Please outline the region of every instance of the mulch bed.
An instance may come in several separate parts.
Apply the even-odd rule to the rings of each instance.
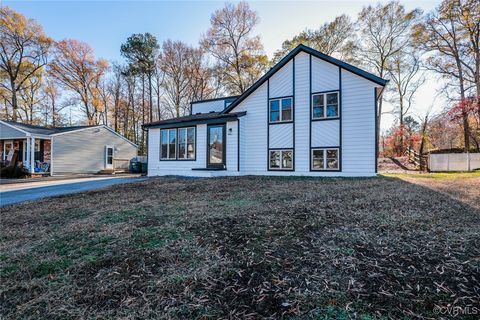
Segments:
[[[440,187],[392,178],[340,179],[237,177],[233,178],[193,179],[162,178],[4,208],[0,230],[0,316],[13,319],[118,318],[128,319],[145,318],[205,319],[222,318],[251,319],[265,318],[336,319],[430,318],[449,317],[448,311],[454,307],[463,308],[462,319],[477,319],[472,307],[480,308],[480,210],[472,204],[480,201],[479,178],[467,180],[472,190],[467,202],[457,195],[450,196],[447,182]]]

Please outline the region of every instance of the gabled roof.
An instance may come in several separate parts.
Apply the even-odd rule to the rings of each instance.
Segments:
[[[226,114],[232,110],[259,87],[275,73],[290,61],[296,55],[301,52],[305,52],[313,56],[338,66],[357,75],[373,82],[381,86],[385,86],[388,82],[388,81],[354,66],[342,61],[322,53],[314,49],[301,44],[300,44],[282,59],[266,73],[232,103],[221,112]]]
[[[86,128],[95,127],[99,126],[77,126],[63,127],[49,128],[41,126],[34,125],[16,122],[10,121],[1,121],[18,129],[28,133],[34,134],[49,135],[66,132],[78,130]]]
[[[175,118],[158,121],[146,124],[142,127],[147,128],[165,128],[176,127],[179,123],[183,126],[210,123],[208,124],[217,123],[222,123],[226,120],[233,120],[246,114],[246,112],[238,112],[234,113],[224,114],[220,112],[212,112],[208,113],[204,113],[191,115]]]

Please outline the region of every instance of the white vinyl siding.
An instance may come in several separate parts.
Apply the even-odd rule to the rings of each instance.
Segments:
[[[270,84],[268,85],[270,86],[269,90],[270,98],[275,98],[289,96],[293,96],[293,61],[290,61],[273,75],[269,80]]]
[[[319,92],[339,90],[339,67],[318,58],[312,56],[312,93]]]
[[[374,89],[375,85],[371,82],[346,70],[342,70],[342,126],[343,130],[342,141],[342,172],[353,175],[375,175],[375,104]]]
[[[319,121],[312,121],[312,147],[333,146],[340,146],[340,138],[339,134],[340,130],[340,121],[338,118],[337,120]]]
[[[309,174],[309,160],[310,118],[310,96],[309,85],[310,81],[309,76],[309,55],[301,51],[295,58],[295,156],[295,172],[299,174]]]
[[[240,139],[240,155],[241,161],[240,172],[261,173],[267,171],[267,155],[268,151],[267,140],[267,108],[268,104],[267,93],[267,81],[256,90],[237,106],[232,112],[238,112],[247,111],[247,114],[241,118],[242,132]]]
[[[203,113],[215,112],[219,112],[223,111],[225,103],[225,101],[223,100],[216,100],[212,101],[209,101],[196,103],[192,103],[192,114]]]
[[[165,175],[192,175],[192,168],[206,168],[206,125],[196,125],[196,160],[188,161],[167,161],[159,160],[160,154],[160,129],[148,129],[148,176]]]
[[[177,174],[191,176],[234,175],[298,175],[321,176],[375,176],[375,109],[374,88],[379,86],[364,78],[342,69],[341,88],[340,87],[339,67],[312,56],[312,69],[310,70],[310,55],[304,52],[300,52],[266,82],[261,85],[234,108],[231,112],[248,112],[240,118],[240,155],[237,154],[238,147],[237,125],[236,121],[228,122],[226,128],[226,153],[227,171],[206,172],[192,171],[191,168],[206,168],[206,125],[197,125],[197,161],[179,164],[171,161],[149,163],[149,175]],[[339,118],[317,121],[311,121],[311,93],[334,91],[339,93]],[[283,123],[269,124],[269,99],[293,96],[293,123]],[[311,169],[311,153],[314,148],[321,149],[338,148],[339,165],[338,169],[317,171]],[[270,154],[271,149],[292,150],[293,158],[293,170],[269,170]],[[158,159],[158,141],[149,141],[149,158]],[[159,139],[158,129],[150,129],[150,136]],[[236,172],[238,155],[240,159],[240,172]],[[312,81],[310,84],[310,72],[312,72]],[[293,79],[295,79],[293,91]]]
[[[269,138],[269,148],[293,148],[293,123],[287,123],[285,124],[280,124],[270,125]]]

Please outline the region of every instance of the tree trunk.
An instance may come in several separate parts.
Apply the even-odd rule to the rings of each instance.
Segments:
[[[9,81],[11,82],[12,98],[12,121],[16,122],[17,120],[18,105],[16,91],[16,85],[14,80],[12,79]]]
[[[152,122],[153,120],[153,104],[152,87],[152,75],[150,71],[148,75],[149,87],[149,122]]]

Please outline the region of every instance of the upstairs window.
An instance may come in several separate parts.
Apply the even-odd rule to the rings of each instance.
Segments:
[[[339,170],[339,148],[319,148],[317,149],[312,149],[312,170]]]
[[[287,98],[273,99],[269,101],[269,122],[272,123],[285,122],[292,121],[292,114],[293,116],[292,110],[293,108],[292,97]]]
[[[330,92],[328,93],[321,93],[312,95],[312,119],[318,119],[339,118],[339,92]]]

